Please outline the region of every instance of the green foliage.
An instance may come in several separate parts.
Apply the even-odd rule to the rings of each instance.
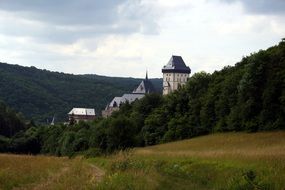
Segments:
[[[127,118],[122,116],[122,117],[115,118],[111,118],[110,123],[106,130],[107,138],[107,151],[110,152],[111,152],[118,149],[125,149],[129,147],[133,147],[134,145],[134,139],[133,139],[135,134],[134,132],[134,128],[131,122]]]
[[[86,158],[90,158],[95,157],[102,156],[102,152],[101,149],[97,148],[89,148],[89,149],[83,152],[84,157]]]
[[[37,127],[31,122],[27,125],[23,125],[19,116],[5,107],[0,105],[0,125],[5,127],[0,128],[0,135],[12,138],[8,139],[1,137],[0,141],[8,146],[0,146],[0,151],[24,152],[35,153],[39,152],[48,154],[72,156],[77,152],[83,152],[93,148],[98,149],[103,153],[108,153],[129,148],[156,144],[189,138],[196,136],[217,132],[240,131],[256,132],[256,131],[284,129],[285,121],[285,43],[281,42],[278,46],[272,47],[265,51],[262,50],[243,59],[233,67],[228,66],[219,71],[209,74],[202,72],[194,74],[185,85],[167,96],[156,94],[148,94],[143,98],[132,103],[123,104],[120,110],[114,113],[111,117],[90,122],[79,122],[78,124],[68,125],[43,126]],[[77,78],[81,85],[85,82],[93,82],[97,76],[77,76],[34,70],[37,74],[41,73],[51,77],[51,81],[56,80],[61,81],[66,87],[71,80],[74,87],[78,87]],[[88,97],[94,97],[91,92],[96,92],[97,98],[100,92],[96,91],[96,85],[88,88]],[[75,89],[71,88],[62,88],[76,98],[79,94],[72,94]],[[29,73],[29,68],[21,69],[18,72]],[[97,102],[89,98],[84,98],[90,103]],[[75,101],[62,95],[62,99]],[[59,103],[58,106],[68,105]],[[58,94],[62,92],[54,89]],[[18,67],[14,65],[12,70]]]
[[[9,141],[10,139],[6,137],[0,135],[0,152],[7,152],[8,150]]]
[[[263,190],[271,190],[275,189],[274,185],[271,181],[271,183],[266,183],[257,180],[257,176],[255,172],[251,170],[244,172],[242,176],[240,178],[239,176],[231,180],[228,188],[234,190],[250,190],[254,189]]]
[[[74,107],[87,107],[96,108],[96,113],[100,115],[101,111],[114,96],[120,96],[125,93],[133,90],[139,83],[142,79],[112,77],[108,77],[95,75],[75,75],[56,72],[52,72],[45,70],[41,70],[34,67],[24,67],[16,65],[11,65],[0,63],[0,100],[4,101],[10,107],[24,114],[28,119],[32,119],[38,123],[46,123],[48,120],[50,123],[54,115],[56,122],[67,121],[67,113]],[[161,79],[151,79],[155,86],[160,90],[162,81]]]
[[[14,111],[7,107],[4,103],[0,102],[0,135],[8,137],[12,137],[14,135],[18,132],[25,129],[25,124],[24,124],[22,116]]]
[[[0,152],[5,152],[26,153],[35,154],[40,152],[41,147],[38,134],[38,130],[32,121],[25,124],[23,117],[19,114],[9,108],[4,104],[0,102]]]

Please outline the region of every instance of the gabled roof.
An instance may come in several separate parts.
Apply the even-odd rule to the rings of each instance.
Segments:
[[[109,105],[109,107],[119,107],[121,103],[124,103],[123,99],[121,98],[123,97],[114,97],[114,98]]]
[[[144,94],[155,93],[156,91],[152,83],[148,78],[147,72],[146,74],[146,78],[143,80],[141,82],[137,88],[131,93],[136,94]]]
[[[168,65],[166,65],[162,68],[162,72],[165,73],[172,72],[177,73],[175,72],[180,73],[185,73],[189,74],[191,73],[191,69],[187,66],[186,66],[184,61],[183,60],[181,56],[172,56],[167,64]]]
[[[146,77],[145,79],[141,81],[140,85],[131,93],[127,94],[125,94],[121,97],[115,97],[105,108],[105,110],[108,110],[109,108],[120,107],[121,104],[124,103],[128,102],[130,103],[134,102],[134,101],[142,98],[148,93],[152,93],[156,92],[156,91],[153,85],[149,79],[148,80],[148,75],[146,72]]]
[[[115,97],[111,102],[105,109],[106,111],[109,108],[120,107],[121,104],[127,102],[127,100],[130,104],[131,103],[136,100],[138,99],[142,99],[140,98],[144,97],[144,94],[125,94],[121,97]]]
[[[82,115],[89,116],[93,116],[97,115],[95,113],[95,109],[85,108],[74,108],[67,114],[70,115]]]

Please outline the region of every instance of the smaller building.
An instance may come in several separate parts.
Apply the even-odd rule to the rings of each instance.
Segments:
[[[106,106],[105,110],[102,111],[102,116],[106,118],[107,117],[111,116],[114,111],[118,111],[120,108],[121,104],[126,103],[126,102],[131,103],[144,97],[144,94],[125,94],[121,97],[116,97]]]
[[[126,102],[131,103],[144,97],[146,95],[144,94],[156,93],[157,91],[154,87],[152,83],[148,78],[148,74],[146,72],[146,78],[142,80],[138,87],[134,89],[132,93],[125,94],[121,97],[115,97],[106,107],[102,112],[102,116],[106,118],[107,117],[111,116],[111,115],[114,111],[118,111],[120,108],[121,104],[126,103]]]
[[[114,111],[118,111],[120,106],[122,103],[122,97],[116,97],[110,102],[112,103],[107,104],[107,106],[105,108],[102,112],[102,116],[106,118],[107,117],[111,116],[111,115]]]
[[[94,120],[96,118],[95,109],[89,108],[74,108],[68,113],[69,119],[69,121],[73,120],[78,123],[80,121],[87,121]]]

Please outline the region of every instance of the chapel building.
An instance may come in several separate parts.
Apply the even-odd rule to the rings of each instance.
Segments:
[[[102,112],[102,116],[106,118],[107,117],[111,116],[114,111],[118,111],[120,108],[121,104],[126,103],[126,102],[131,103],[142,98],[147,94],[153,93],[157,93],[157,91],[152,83],[148,78],[148,74],[146,72],[146,77],[141,82],[132,92],[132,93],[123,94],[123,96],[119,97],[114,97],[112,101],[108,104]]]

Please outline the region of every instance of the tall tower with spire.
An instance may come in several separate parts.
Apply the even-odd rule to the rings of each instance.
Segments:
[[[169,94],[170,93],[178,89],[178,87],[183,85],[186,84],[187,81],[191,72],[191,70],[184,62],[181,56],[175,56],[173,55],[170,59],[168,63],[162,68],[163,78],[163,95]]]

